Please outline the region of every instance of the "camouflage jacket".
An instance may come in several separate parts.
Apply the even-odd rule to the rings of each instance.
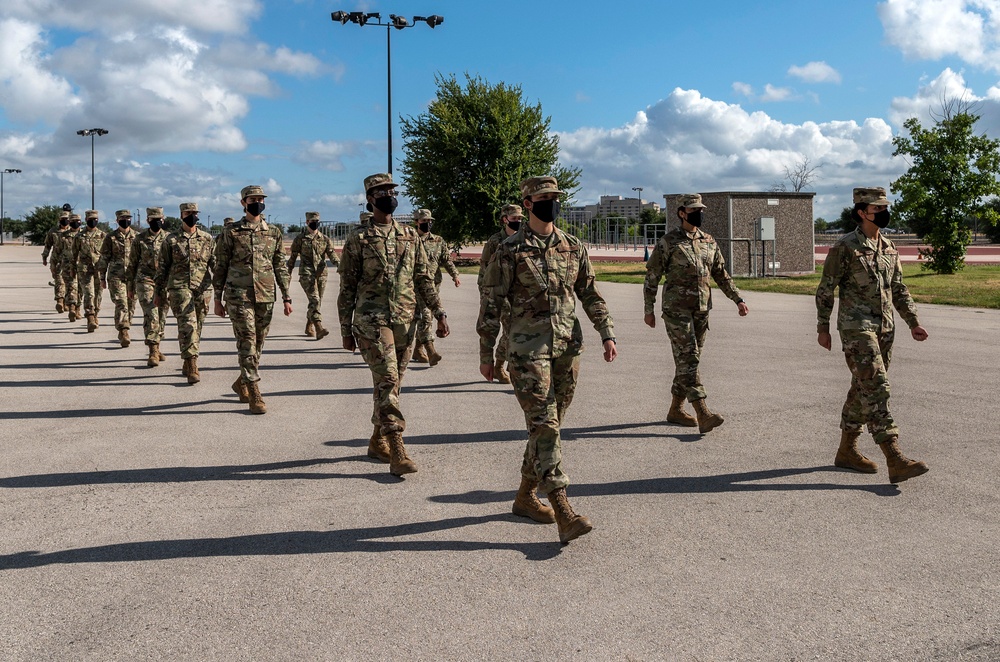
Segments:
[[[150,284],[154,283],[159,264],[160,248],[167,235],[166,231],[160,230],[154,234],[148,228],[134,237],[132,248],[130,252],[125,274],[127,282],[142,282]]]
[[[301,263],[299,267],[299,278],[325,276],[327,271],[326,259],[329,259],[334,266],[339,266],[339,258],[334,250],[332,240],[317,230],[311,233],[307,230],[299,234],[293,241],[291,247],[291,253],[287,265],[289,272],[294,266],[297,258],[301,253]]]
[[[76,269],[74,253],[74,247],[77,235],[80,234],[80,230],[71,228],[59,234],[55,241],[51,255],[52,262],[57,265],[60,269]]]
[[[133,249],[136,232],[130,228],[118,228],[106,235],[100,250],[100,261],[98,265],[98,271],[102,279],[117,278],[124,279],[128,264],[130,255]]]
[[[501,243],[506,240],[508,236],[505,229],[501,229],[499,232],[491,236],[484,245],[481,256],[479,272],[477,278],[477,285],[480,291],[481,297],[483,293],[483,278],[488,264]]]
[[[197,228],[192,233],[182,230],[172,233],[162,242],[155,281],[158,293],[163,296],[167,290],[188,289],[203,294],[211,285],[215,258],[212,251],[213,240],[210,234]]]
[[[435,284],[440,284],[443,280],[441,270],[443,266],[454,280],[460,274],[452,261],[447,244],[442,237],[429,232],[419,239],[422,242],[427,256],[429,273],[433,276]]]
[[[603,340],[614,338],[613,322],[604,299],[596,287],[594,275],[587,251],[578,239],[557,229],[548,237],[538,236],[525,224],[521,229],[502,243],[492,257],[483,277],[483,295],[477,329],[481,339],[480,346],[481,364],[493,363],[493,348],[500,329],[500,315],[504,300],[509,301],[511,310],[510,355],[529,359],[550,358],[581,353],[583,344],[582,328],[576,314],[576,297]]]
[[[414,229],[391,221],[384,237],[376,225],[370,224],[360,228],[349,236],[342,251],[339,270],[340,288],[338,303],[342,337],[353,336],[353,327],[369,328],[394,324],[408,324],[414,319],[417,292],[437,318],[443,312],[431,275],[425,250]]]
[[[61,226],[57,224],[56,226],[47,233],[45,237],[42,256],[43,260],[47,260],[55,245],[61,232]]]
[[[97,273],[101,255],[100,251],[106,236],[105,232],[96,227],[92,229],[88,228],[79,232],[74,243],[74,259],[77,265],[77,271],[83,273]]]
[[[663,236],[657,243],[647,262],[647,272],[643,289],[644,301],[644,314],[654,313],[657,288],[662,277],[664,282],[662,294],[662,310],[665,315],[674,312],[708,312],[712,307],[710,278],[714,279],[723,293],[734,302],[739,302],[741,297],[725,267],[725,262],[718,245],[712,236],[697,228],[692,239],[682,228],[676,228]]]
[[[213,284],[218,300],[224,291],[226,303],[273,303],[276,298],[275,281],[284,299],[289,298],[290,277],[284,257],[283,238],[280,230],[262,220],[254,224],[243,218],[224,229],[215,247],[215,266]]]
[[[902,280],[899,256],[893,242],[881,235],[871,241],[857,230],[843,236],[831,249],[824,264],[823,273],[816,294],[819,333],[827,333],[834,304],[834,290],[840,287],[837,330],[856,330],[888,332],[894,329],[893,305],[910,328],[919,325],[915,304]]]

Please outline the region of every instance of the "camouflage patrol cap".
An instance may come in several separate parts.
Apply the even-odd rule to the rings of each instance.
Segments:
[[[520,190],[522,195],[522,199],[526,199],[536,195],[548,193],[564,193],[558,187],[558,183],[556,178],[551,176],[530,177],[520,183]]]
[[[392,175],[387,173],[375,173],[377,174],[370,175],[364,179],[364,187],[366,194],[372,189],[378,187],[398,187],[392,180]]]
[[[427,220],[431,221],[435,220],[432,215],[430,209],[422,208],[415,211],[413,215],[413,220],[416,221]]]
[[[233,217],[228,217],[224,218],[224,226],[233,224],[235,222]]]
[[[885,189],[881,187],[871,187],[867,188],[853,188],[853,199],[855,204],[865,204],[890,206],[890,203],[887,198]]]
[[[115,211],[116,220],[124,217],[131,217],[132,215],[131,210],[127,209],[123,209]]]
[[[147,218],[164,218],[163,208],[159,207],[148,207],[146,210],[146,214]]]
[[[523,217],[523,211],[521,206],[514,204],[508,204],[503,207],[501,211],[501,216],[504,217],[519,216]]]
[[[313,220],[320,221],[320,216],[319,212],[311,211],[305,213],[305,217],[307,222]]]
[[[89,219],[90,218],[98,218],[99,216],[98,211],[96,210],[86,210],[85,213],[85,218]]]
[[[181,213],[188,211],[199,212],[197,203],[191,202],[180,203],[179,208]]]
[[[74,213],[69,216],[70,221],[80,221],[81,219],[80,215]]]
[[[267,197],[264,192],[263,188],[258,185],[249,185],[244,187],[241,191],[241,200],[245,200],[248,196],[256,196]]]
[[[65,211],[61,211],[59,215],[59,219],[69,219],[70,215],[69,211],[63,210]]]
[[[364,223],[373,218],[373,213],[368,211],[361,211],[359,218],[360,223]]]
[[[702,198],[700,194],[692,193],[694,194],[683,194],[678,196],[678,206],[688,208],[704,208],[707,206],[702,203]]]

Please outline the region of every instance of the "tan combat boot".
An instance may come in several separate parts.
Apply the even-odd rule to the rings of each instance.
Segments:
[[[188,365],[188,369],[186,374],[188,383],[191,384],[195,384],[200,382],[200,374],[196,356],[188,359],[186,361]]]
[[[159,364],[159,357],[156,346],[155,344],[149,344],[149,355],[147,361],[147,367],[157,367]]]
[[[547,494],[553,509],[558,528],[560,541],[565,544],[591,531],[593,527],[589,519],[584,516],[575,514],[570,505],[564,488],[559,488]]]
[[[315,336],[317,340],[320,340],[328,335],[329,335],[330,331],[324,327],[323,327],[321,322],[314,322],[315,332]]]
[[[536,491],[539,483],[522,476],[521,483],[513,503],[512,510],[513,514],[531,519],[540,523],[555,523],[556,519],[553,509],[545,505],[537,498]]]
[[[672,395],[672,402],[668,411],[667,418],[668,422],[688,427],[694,427],[698,425],[698,421],[684,410],[685,398],[682,396]]]
[[[426,352],[423,344],[418,342],[416,346],[412,356],[411,361],[417,363],[428,363],[428,356]]]
[[[98,327],[96,319],[93,314],[86,314],[87,328],[88,333],[94,333]]]
[[[68,305],[67,309],[68,311],[68,319],[71,323],[77,321],[78,317],[76,311],[76,306],[72,303]]]
[[[389,446],[385,438],[381,433],[381,429],[379,425],[375,425],[372,435],[370,439],[367,453],[368,457],[385,463],[390,463],[391,457]]]
[[[898,446],[898,436],[892,436],[885,442],[879,444],[886,458],[890,482],[895,484],[923,474],[929,471],[927,464],[923,462],[910,460],[903,455]]]
[[[311,337],[315,337],[314,325],[312,321],[307,321],[304,332],[306,336]]]
[[[721,425],[724,423],[724,418],[717,414],[712,413],[708,408],[705,399],[694,400],[692,404],[696,412],[699,431],[704,434]]]
[[[65,312],[64,300],[61,298],[56,299],[55,306],[55,311],[60,314]]]
[[[433,340],[426,342],[425,346],[427,353],[428,362],[431,367],[435,366],[442,360],[442,356],[436,352]]]
[[[405,474],[413,473],[417,472],[417,467],[414,461],[407,456],[401,431],[394,431],[389,435],[387,440],[390,452],[390,473],[395,476],[400,477]]]
[[[266,414],[266,404],[263,399],[259,387],[259,382],[252,382],[247,385],[249,409],[252,414]]]
[[[243,381],[242,376],[238,376],[236,380],[232,385],[233,392],[237,394],[241,403],[249,403],[249,392],[246,383]]]
[[[183,361],[181,371],[182,369],[182,375],[187,376],[189,372],[190,360],[184,357]]]
[[[865,456],[858,450],[858,442],[861,432],[860,430],[842,430],[841,442],[834,461],[835,467],[850,469],[864,473],[878,473],[878,467],[876,463]]]
[[[156,343],[155,346],[157,353],[159,362],[160,361],[165,361],[167,357],[162,352],[160,349],[159,343]]]
[[[120,329],[118,337],[121,347],[125,348],[130,346],[130,337],[128,329]]]
[[[510,384],[511,382],[510,377],[504,367],[504,361],[500,359],[497,359],[494,365],[494,376],[498,383],[505,384]]]

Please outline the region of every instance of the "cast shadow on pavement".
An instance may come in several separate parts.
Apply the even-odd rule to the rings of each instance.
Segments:
[[[66,409],[60,410],[17,412],[0,412],[0,420],[64,419],[143,416],[154,415],[193,414],[232,414],[242,412],[251,415],[244,409],[236,409],[232,408],[233,398],[228,399],[215,399],[141,406],[129,408]],[[218,404],[230,405],[225,409],[195,409],[201,405]]]
[[[856,485],[820,482],[810,483],[779,483],[757,482],[815,473],[849,473],[830,466],[778,469],[708,476],[691,476],[665,477],[608,483],[572,484],[568,490],[570,497],[600,497],[643,494],[701,494],[735,492],[792,491],[817,491],[840,490],[868,492],[876,496],[889,497],[900,495],[897,486],[885,483],[865,485]],[[476,505],[512,501],[516,491],[499,491],[477,490],[464,493],[433,496],[428,499],[438,503],[458,503]]]
[[[540,561],[552,559],[560,554],[561,546],[558,542],[510,542],[443,540],[391,540],[400,537],[426,534],[498,522],[513,522],[519,519],[510,514],[493,514],[482,516],[462,517],[389,526],[323,531],[292,531],[229,537],[131,542],[66,550],[48,553],[29,551],[0,556],[0,571],[40,567],[55,564],[159,561],[172,559],[247,556],[276,556],[339,553],[415,552],[465,552],[507,550],[523,554],[527,560]]]
[[[345,478],[360,478],[383,484],[398,484],[400,480],[385,472],[356,474],[292,471],[287,470],[361,460],[365,460],[374,465],[366,456],[338,458],[321,458],[246,465],[231,465],[192,467],[166,467],[29,475],[0,478],[0,488],[42,488],[112,484],[178,483],[208,481],[284,480],[315,480]]]

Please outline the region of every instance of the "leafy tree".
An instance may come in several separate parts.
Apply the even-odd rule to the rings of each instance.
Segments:
[[[903,155],[911,163],[908,171],[891,185],[892,192],[902,196],[892,208],[900,221],[925,239],[930,248],[920,250],[924,259],[923,268],[942,274],[951,274],[963,268],[966,249],[971,241],[971,232],[964,220],[970,216],[977,216],[992,225],[997,223],[1000,215],[985,203],[986,199],[1000,194],[1000,140],[974,134],[974,127],[980,116],[972,112],[969,104],[959,100],[944,102],[932,128],[925,129],[916,117],[906,120],[903,125],[908,135],[894,137],[894,156]]]
[[[25,233],[30,243],[39,245],[43,244],[46,234],[58,224],[59,215],[62,210],[62,206],[50,205],[44,206],[36,206],[34,210],[25,217]]]
[[[181,229],[182,222],[180,218],[171,216],[164,216],[162,229],[169,233],[176,232]]]
[[[991,243],[1000,243],[1000,223],[982,222],[982,219],[978,226],[979,231],[986,235]],[[987,202],[985,206],[991,209],[1000,218],[1000,199],[995,198]]]
[[[814,220],[814,232],[823,232],[827,230],[830,224],[828,224],[824,217],[819,217]]]
[[[651,208],[645,208],[640,212],[639,223],[644,225],[649,224],[662,224],[666,222],[666,214],[662,211],[657,211]]]
[[[550,133],[550,118],[543,115],[540,104],[530,105],[525,101],[520,87],[501,83],[494,85],[466,73],[464,86],[453,76],[437,76],[438,93],[424,114],[401,119],[405,158],[401,166],[402,182],[414,206],[430,208],[437,221],[434,228],[451,244],[485,239],[498,230],[499,210],[504,205],[521,201],[519,183],[529,176],[554,175],[565,193],[563,201],[571,200],[579,186],[580,170],[558,164],[558,137]]]

